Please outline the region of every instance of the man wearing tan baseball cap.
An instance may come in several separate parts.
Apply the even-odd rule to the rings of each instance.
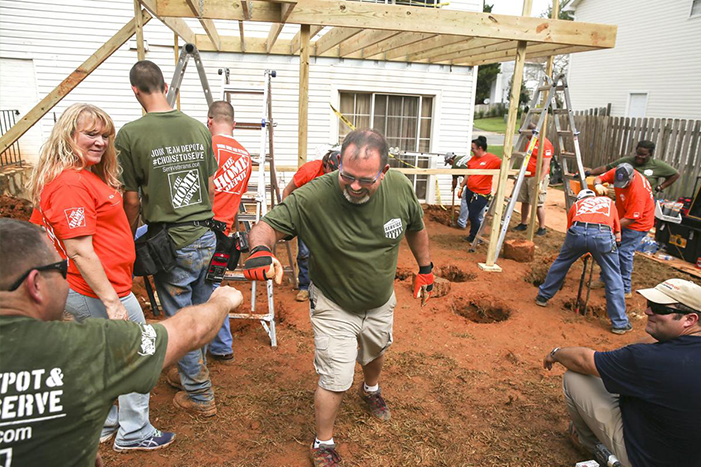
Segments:
[[[574,442],[589,451],[600,441],[620,460],[622,465],[639,467],[676,465],[693,466],[701,465],[701,432],[698,428],[701,417],[701,400],[698,396],[701,385],[701,286],[690,281],[679,279],[669,279],[654,287],[636,291],[648,300],[646,312],[648,320],[645,330],[653,339],[606,352],[599,352],[584,347],[554,348],[545,358],[543,364],[548,371],[557,361],[568,369],[563,378],[563,387],[568,411],[572,420],[570,431]]]

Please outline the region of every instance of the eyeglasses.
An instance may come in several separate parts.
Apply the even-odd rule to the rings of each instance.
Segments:
[[[647,305],[654,314],[663,315],[679,313],[684,313],[681,310],[665,305],[657,303],[647,300]]]
[[[65,280],[67,276],[68,266],[68,260],[66,259],[61,261],[43,266],[36,267],[32,268],[27,271],[14,283],[10,287],[7,291],[15,291],[27,278],[33,270],[40,271],[50,271],[55,270],[61,273],[64,280]]]
[[[343,172],[343,166],[341,162],[339,170],[339,173],[342,179],[346,182],[350,184],[354,183],[356,181],[362,186],[370,186],[376,183],[382,173],[382,169],[380,169],[374,179],[366,178],[356,178],[347,174]]]

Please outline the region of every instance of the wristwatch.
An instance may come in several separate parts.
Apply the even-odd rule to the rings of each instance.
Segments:
[[[555,355],[560,349],[560,347],[556,347],[550,351],[550,357],[554,359]]]

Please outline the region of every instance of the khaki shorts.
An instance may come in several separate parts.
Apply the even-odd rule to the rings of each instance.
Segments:
[[[536,176],[531,177],[526,177],[519,193],[517,201],[522,203],[533,204],[532,195],[536,181]],[[549,174],[544,177],[541,187],[543,187],[538,195],[538,206],[544,206],[547,193],[547,188],[549,184]]]
[[[314,364],[319,377],[319,386],[329,391],[340,392],[348,390],[353,382],[356,360],[362,367],[381,356],[393,342],[393,311],[396,305],[396,300],[394,292],[386,303],[380,307],[360,313],[356,313],[345,310],[324,296],[312,283],[309,290],[310,316],[314,335],[315,355]]]

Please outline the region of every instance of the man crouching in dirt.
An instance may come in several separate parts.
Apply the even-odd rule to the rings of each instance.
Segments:
[[[608,352],[598,352],[584,347],[555,348],[545,358],[543,364],[548,371],[557,361],[568,369],[563,378],[563,387],[568,411],[572,420],[569,431],[575,443],[591,451],[600,441],[619,459],[623,466],[701,466],[701,433],[698,422],[701,417],[701,399],[698,394],[701,383],[701,287],[689,281],[678,279],[669,279],[653,288],[636,291],[648,300],[646,332],[653,338]]]
[[[299,236],[310,250],[310,315],[315,338],[315,368],[320,377],[315,396],[316,438],[311,447],[311,457],[315,467],[340,466],[341,460],[333,440],[334,423],[344,394],[352,385],[356,360],[362,366],[364,381],[360,388],[360,396],[374,416],[382,420],[390,420],[390,411],[381,394],[379,383],[384,353],[392,343],[393,313],[396,303],[393,287],[400,241],[404,234],[419,266],[413,294],[425,303],[434,287],[428,236],[422,220],[423,212],[410,183],[403,174],[388,169],[388,145],[384,137],[374,130],[356,130],[347,135],[342,146],[339,170],[320,177],[296,190],[262,219],[250,232],[251,255],[244,265],[246,277],[254,281],[282,277],[282,266],[271,253],[271,248],[279,239]]]
[[[118,396],[134,392],[147,393],[155,386],[163,367],[174,364],[187,352],[201,347],[213,339],[229,312],[242,304],[242,294],[232,287],[218,288],[206,303],[184,308],[171,318],[150,325],[129,321],[87,318],[83,323],[61,321],[69,288],[66,278],[69,261],[61,258],[39,228],[26,222],[0,218],[0,253],[2,268],[0,276],[0,406],[0,459],[8,461],[2,465],[42,466],[49,465],[102,466],[98,451],[99,439],[107,415]],[[157,431],[155,437],[163,435]]]

